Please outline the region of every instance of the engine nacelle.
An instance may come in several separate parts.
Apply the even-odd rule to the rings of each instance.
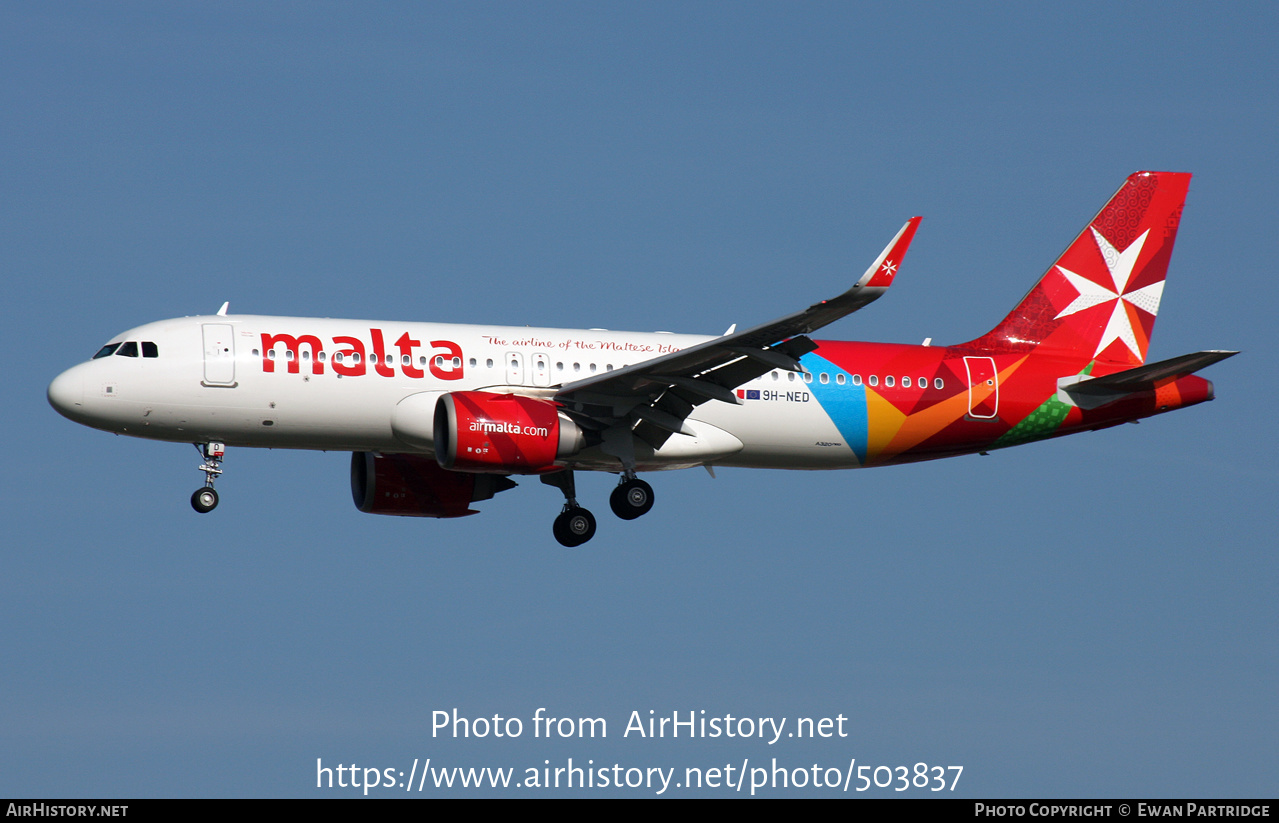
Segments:
[[[504,476],[467,474],[445,470],[432,458],[407,454],[352,453],[351,484],[355,505],[362,512],[377,514],[445,518],[458,517],[479,513],[468,506],[472,502],[489,499],[498,492],[514,487],[515,483]]]
[[[517,474],[536,474],[556,470],[554,460],[574,454],[583,447],[585,439],[579,427],[563,413],[553,401],[519,395],[477,391],[448,393],[440,397],[436,405],[434,424],[434,448],[439,465],[446,469],[463,472]]]

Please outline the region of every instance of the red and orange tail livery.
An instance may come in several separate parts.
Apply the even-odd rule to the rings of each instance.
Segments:
[[[1138,172],[1128,179],[1021,302],[993,331],[969,344],[987,350],[1023,351],[1036,347],[1065,356],[1130,366],[1144,364],[1158,310],[1170,259],[1191,175],[1186,173]]]

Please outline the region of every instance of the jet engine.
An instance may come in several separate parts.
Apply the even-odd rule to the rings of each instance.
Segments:
[[[550,400],[518,395],[476,391],[444,393],[437,402],[434,419],[434,443],[436,458],[442,468],[462,472],[517,474],[537,474],[556,470],[555,460],[577,453],[584,446],[585,438],[580,428]]]
[[[497,474],[488,475],[466,474],[443,469],[430,457],[406,454],[379,454],[358,452],[352,454],[351,473],[352,494],[356,507],[363,512],[377,514],[445,518],[460,517],[479,512],[468,507],[470,503],[491,498],[498,492],[513,488],[516,484],[508,478]]]

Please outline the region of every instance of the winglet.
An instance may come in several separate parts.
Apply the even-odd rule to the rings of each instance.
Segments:
[[[856,285],[883,288],[890,286],[905,254],[922,219],[920,216],[915,216],[908,221],[859,280]]]

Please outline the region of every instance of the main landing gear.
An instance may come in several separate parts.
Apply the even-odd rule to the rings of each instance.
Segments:
[[[588,541],[593,537],[596,530],[596,522],[592,513],[588,510],[579,506],[566,505],[561,514],[557,516],[553,524],[553,533],[557,541],[562,545],[568,547],[575,547]]]
[[[576,498],[574,474],[572,470],[564,470],[541,476],[542,483],[560,488],[565,497],[565,504],[560,514],[553,523],[553,533],[557,541],[565,547],[575,547],[588,541],[594,536],[596,529],[596,522],[592,512],[578,505]]]
[[[654,501],[653,489],[648,483],[635,477],[633,472],[624,473],[622,480],[610,495],[610,506],[615,515],[624,520],[633,520],[645,514],[652,508]]]
[[[204,461],[198,468],[206,474],[205,486],[195,491],[191,497],[191,504],[194,510],[199,513],[208,513],[218,506],[219,498],[214,486],[215,479],[222,473],[221,463],[223,459],[225,448],[223,443],[214,442],[203,444],[194,444],[201,453]]]
[[[542,482],[560,489],[564,494],[566,503],[553,524],[553,534],[560,544],[567,547],[574,547],[584,544],[594,536],[596,529],[596,520],[592,513],[579,505],[576,499],[574,472],[570,469],[540,476]],[[627,471],[610,496],[610,506],[619,519],[632,520],[645,514],[652,508],[654,497],[652,487],[646,482],[635,477],[634,471]]]

